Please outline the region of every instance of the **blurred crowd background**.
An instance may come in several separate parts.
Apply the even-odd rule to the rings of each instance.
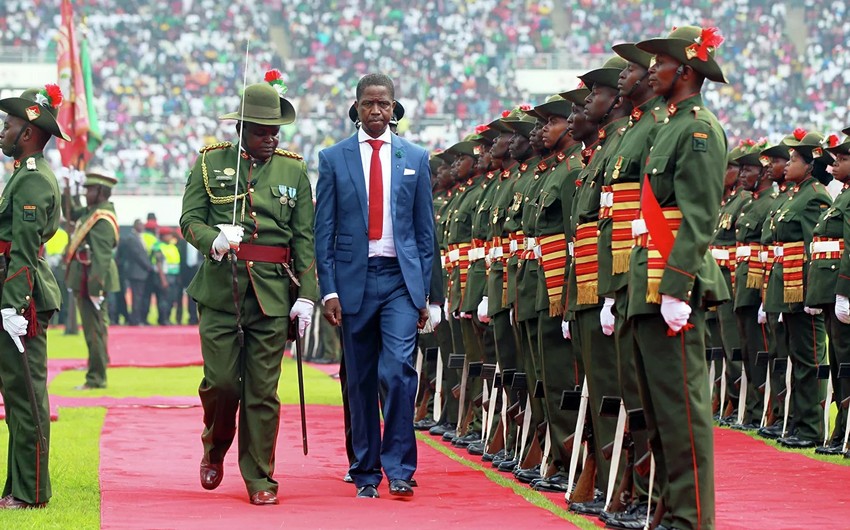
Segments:
[[[731,83],[725,86],[710,84],[705,98],[726,128],[731,144],[744,137],[766,136],[776,141],[799,125],[832,134],[847,126],[850,94],[850,21],[845,0],[576,0],[425,0],[417,3],[404,0],[233,0],[223,3],[210,0],[75,0],[76,19],[84,25],[93,61],[96,102],[104,140],[95,162],[114,170],[122,183],[122,193],[179,194],[198,148],[209,142],[234,138],[233,124],[218,122],[217,116],[238,109],[247,43],[250,39],[249,83],[259,81],[268,68],[281,69],[299,117],[295,125],[282,129],[281,146],[304,154],[313,169],[317,151],[354,131],[347,114],[359,76],[380,69],[395,78],[398,98],[408,110],[399,132],[434,148],[451,144],[477,124],[489,122],[504,109],[545,99],[545,94],[529,94],[518,89],[517,71],[526,68],[587,70],[603,63],[614,43],[665,35],[676,25],[693,24],[719,27],[726,40],[717,55]],[[46,62],[55,61],[56,31],[60,23],[58,0],[5,0],[0,7],[0,54],[36,55]]]

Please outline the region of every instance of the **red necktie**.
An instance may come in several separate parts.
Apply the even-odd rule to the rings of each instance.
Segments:
[[[368,236],[369,240],[376,240],[381,239],[383,227],[382,225],[383,217],[383,187],[382,168],[379,154],[384,141],[374,139],[372,140],[365,140],[370,144],[373,149],[370,164],[368,218]]]

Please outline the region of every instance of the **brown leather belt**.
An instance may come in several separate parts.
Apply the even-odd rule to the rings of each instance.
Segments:
[[[289,262],[290,256],[290,249],[287,247],[283,247],[259,245],[248,243],[241,243],[237,252],[237,258],[240,260],[283,264]]]

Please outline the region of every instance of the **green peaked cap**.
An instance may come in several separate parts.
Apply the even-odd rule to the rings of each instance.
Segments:
[[[112,173],[101,167],[96,167],[86,171],[85,180],[83,186],[101,185],[109,188],[113,188],[117,184],[118,180]]]
[[[715,60],[716,47],[724,41],[716,28],[703,28],[696,26],[682,26],[674,29],[667,37],[650,39],[636,43],[637,48],[653,55],[662,54],[669,55],[681,63],[690,66],[710,80],[721,83],[728,83],[720,67]]]
[[[602,67],[590,71],[579,77],[585,85],[591,88],[596,84],[616,89],[621,71],[628,66],[628,62],[623,58],[615,55],[606,60]]]

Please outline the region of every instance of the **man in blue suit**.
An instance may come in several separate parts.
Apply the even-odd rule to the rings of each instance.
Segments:
[[[417,331],[429,320],[428,295],[434,249],[434,224],[428,152],[390,132],[388,125],[393,115],[395,97],[393,81],[384,74],[368,74],[357,84],[355,105],[362,126],[356,134],[319,153],[315,232],[317,269],[327,320],[342,330],[355,461],[349,469],[359,497],[378,497],[377,487],[382,480],[382,468],[390,483],[390,495],[413,496],[410,480],[418,465],[413,420],[417,376],[413,362]],[[378,400],[379,384],[387,391],[383,405],[384,430],[382,443]]]

